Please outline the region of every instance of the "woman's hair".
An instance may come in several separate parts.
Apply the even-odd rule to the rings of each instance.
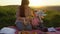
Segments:
[[[29,4],[29,0],[22,0],[21,6],[22,5],[28,5]]]
[[[25,17],[25,7],[23,6],[21,6],[19,7],[20,11],[19,9],[20,15],[20,17]]]
[[[30,0],[22,0],[21,5],[19,8],[20,15],[18,16],[22,17],[26,17],[25,14],[25,5],[27,5],[28,7],[29,1]]]

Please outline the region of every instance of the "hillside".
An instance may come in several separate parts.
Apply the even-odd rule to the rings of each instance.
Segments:
[[[45,7],[41,7],[37,9],[44,9],[51,10],[55,10],[60,11],[60,6],[43,6]],[[20,5],[10,5],[6,6],[0,6],[1,7],[12,7],[16,8]],[[35,7],[30,7],[33,8]],[[36,8],[37,8],[37,7],[36,6]]]
[[[15,25],[15,21],[16,19],[15,15],[18,7],[18,5],[10,5],[8,6],[0,6],[0,28],[3,27],[8,26]],[[45,16],[44,20],[43,18],[44,22],[44,25],[48,27],[54,26],[55,27],[60,26],[60,6],[49,6],[45,7],[42,7],[37,9],[44,9],[48,12],[46,12],[47,16]],[[34,7],[34,9],[35,9],[35,8]],[[58,25],[57,26],[57,24],[58,24]]]
[[[49,6],[44,8],[48,9],[46,10],[51,10],[60,11],[60,6]]]

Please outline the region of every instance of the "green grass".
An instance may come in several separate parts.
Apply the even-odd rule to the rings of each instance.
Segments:
[[[15,24],[16,17],[15,16],[17,9],[18,6],[0,6],[0,28],[7,26],[15,25],[14,22]],[[50,10],[47,9],[47,13],[46,11],[47,16],[45,16],[44,20],[43,18],[44,22],[44,25],[47,27],[51,27],[51,26],[55,27],[59,27],[60,25],[60,11]]]

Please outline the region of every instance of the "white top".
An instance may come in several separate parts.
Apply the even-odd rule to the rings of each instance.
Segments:
[[[16,30],[12,28],[7,27],[3,27],[5,28],[2,28],[0,32],[2,33],[9,34],[15,34]]]
[[[38,16],[46,16],[46,15],[43,10],[38,10],[35,14]]]
[[[55,31],[57,30],[53,27],[49,28],[48,29],[49,32],[54,31]]]

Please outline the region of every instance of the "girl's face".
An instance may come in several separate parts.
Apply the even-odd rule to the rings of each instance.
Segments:
[[[37,11],[34,12],[35,16],[36,18],[37,16]]]
[[[37,11],[33,12],[36,14],[37,14]]]

